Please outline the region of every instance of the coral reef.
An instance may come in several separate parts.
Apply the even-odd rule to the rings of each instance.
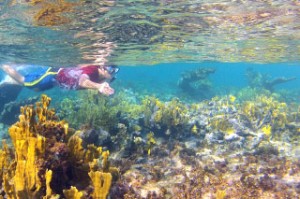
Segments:
[[[296,79],[296,77],[289,77],[291,78],[284,77],[280,77],[272,79],[271,79],[270,75],[266,74],[262,74],[258,72],[254,71],[254,69],[252,68],[248,68],[246,72],[246,76],[248,80],[250,87],[257,88],[262,88],[271,91],[271,92],[274,91],[274,87],[279,84],[281,84],[292,81]]]
[[[142,109],[144,114],[143,119],[143,126],[155,132],[162,132],[159,134],[164,134],[168,136],[172,133],[173,138],[178,137],[184,135],[180,133],[182,133],[184,128],[188,122],[187,108],[184,103],[180,102],[179,99],[173,99],[172,101],[165,103],[154,97],[146,97],[142,103],[143,108]]]
[[[241,94],[220,96],[194,104],[187,104],[177,99],[165,102],[155,97],[147,96],[139,100],[120,92],[119,96],[112,97],[110,103],[104,99],[94,99],[92,92],[84,96],[94,100],[88,101],[93,109],[83,104],[88,103],[79,97],[76,106],[69,101],[62,102],[64,109],[59,110],[61,118],[70,106],[85,111],[86,117],[91,112],[103,109],[108,116],[114,119],[110,127],[96,120],[75,132],[64,123],[53,119],[57,116],[50,110],[42,111],[44,106],[39,104],[35,113],[43,123],[43,129],[36,122],[35,128],[27,132],[35,131],[42,132],[39,139],[45,139],[48,147],[39,149],[44,145],[34,141],[28,142],[28,146],[36,146],[36,154],[40,154],[40,150],[45,151],[43,158],[37,155],[35,159],[30,159],[25,155],[18,158],[26,158],[27,162],[37,162],[29,171],[38,170],[40,175],[30,178],[26,171],[22,173],[14,166],[15,170],[9,175],[9,179],[14,179],[17,171],[34,183],[36,188],[30,194],[42,194],[46,196],[63,195],[67,198],[105,197],[109,194],[111,199],[128,198],[280,198],[297,198],[300,192],[299,185],[300,168],[299,159],[299,139],[300,119],[299,104],[289,104],[279,100],[278,96],[271,94],[240,98]],[[1,167],[5,169],[12,165],[9,162],[17,158],[13,156],[12,149],[4,144],[1,153]],[[86,120],[82,117],[83,121],[77,120],[78,124],[85,124]],[[109,165],[111,164],[120,168],[120,172]],[[49,124],[56,124],[49,130]],[[45,117],[44,112],[49,112],[49,116]],[[26,116],[27,109],[22,109]],[[1,176],[7,176],[2,171]],[[59,180],[56,173],[60,173]]]
[[[4,142],[0,155],[1,163],[1,182],[3,191],[1,195],[8,198],[60,198],[64,196],[67,198],[106,198],[109,192],[112,182],[113,176],[118,177],[118,169],[111,167],[108,159],[109,151],[102,151],[102,148],[94,145],[88,145],[83,149],[81,138],[73,135],[66,122],[57,120],[54,110],[49,108],[51,99],[43,94],[41,101],[36,103],[36,106],[27,106],[21,107],[21,113],[18,121],[9,128],[9,133],[13,144],[13,148],[9,148]],[[102,159],[102,164],[97,163]]]
[[[112,98],[108,98],[104,97],[100,98],[98,97],[98,93],[93,91],[84,91],[79,94],[78,100],[71,100],[67,98],[63,100],[63,101],[58,108],[58,113],[59,117],[66,119],[72,127],[78,128],[83,125],[95,128],[101,127],[105,130],[111,131],[116,127],[119,120],[121,116],[135,119],[139,118],[142,110],[140,106],[133,103],[121,92],[117,94]],[[124,100],[125,97],[128,100]]]
[[[11,101],[5,104],[4,105],[3,109],[0,115],[0,122],[6,124],[6,125],[10,125],[14,123],[14,119],[13,121],[12,118],[17,118],[18,115],[20,110],[20,107],[28,104],[32,104],[36,102],[38,99],[38,97],[33,97],[19,102],[15,101]]]
[[[290,106],[271,97],[258,96],[252,101],[240,101],[237,97],[232,96],[216,97],[211,100],[192,105],[187,110],[189,117],[189,122],[184,124],[191,128],[183,139],[167,139],[161,136],[161,132],[157,130],[153,133],[146,134],[146,140],[144,144],[148,147],[148,156],[142,157],[135,155],[141,153],[137,150],[131,157],[129,162],[124,162],[129,165],[121,171],[123,175],[122,182],[123,187],[117,188],[124,191],[124,185],[127,189],[124,198],[297,198],[300,192],[299,186],[300,166],[297,153],[299,152],[299,134],[296,129],[299,129],[299,107]],[[291,143],[291,139],[296,140]]]
[[[3,93],[0,96],[0,102],[1,100],[0,107],[0,111],[2,112],[4,108],[5,104],[6,104],[15,100],[22,89],[22,86],[18,85],[12,84],[1,83],[0,88],[0,93]]]
[[[191,71],[189,71],[182,74],[178,82],[178,86],[185,94],[196,97],[202,99],[207,99],[211,97],[212,97],[212,84],[208,78],[209,75],[214,73],[216,69],[212,68],[204,67],[203,69],[202,67]]]
[[[248,100],[242,100],[235,96],[231,95],[222,97],[216,97],[210,100],[187,106],[177,100],[177,107],[185,107],[180,117],[187,117],[187,121],[179,120],[182,127],[173,132],[165,129],[177,129],[176,117],[167,125],[163,125],[159,111],[174,102],[163,102],[154,97],[146,97],[142,103],[144,112],[143,122],[135,130],[143,133],[133,132],[134,138],[130,159],[115,159],[115,164],[127,165],[122,170],[123,177],[113,191],[116,195],[116,190],[122,191],[124,198],[273,198],[296,197],[300,194],[298,179],[300,175],[299,161],[297,160],[299,149],[299,105],[294,105],[279,101],[275,96],[258,95]],[[165,117],[172,117],[172,112],[167,112]],[[128,127],[127,138],[131,134]],[[139,150],[142,146],[143,150]]]

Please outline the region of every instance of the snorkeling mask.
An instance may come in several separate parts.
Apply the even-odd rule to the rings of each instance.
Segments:
[[[108,72],[112,77],[113,78],[109,81],[112,82],[116,79],[115,75],[119,72],[119,67],[115,66],[116,65],[112,65],[110,66],[106,66],[104,67],[107,72],[108,70]]]

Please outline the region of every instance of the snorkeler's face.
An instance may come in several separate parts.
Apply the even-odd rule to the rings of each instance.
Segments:
[[[118,73],[119,69],[119,67],[115,66],[102,66],[104,67],[99,67],[98,70],[100,78],[107,79],[105,80],[110,80],[110,82],[114,81],[116,79],[115,75]]]
[[[102,79],[107,79],[108,80],[112,79],[112,75],[106,70],[105,69],[104,67],[99,67],[98,70],[99,75],[101,79],[104,78]]]

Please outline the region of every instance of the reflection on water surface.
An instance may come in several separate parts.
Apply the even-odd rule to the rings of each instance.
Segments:
[[[197,62],[205,60],[210,60],[226,62],[295,62],[299,61],[300,46],[299,41],[299,29],[300,25],[299,16],[300,6],[298,1],[221,1],[217,2],[207,1],[98,1],[91,0],[87,1],[47,1],[43,0],[19,1],[13,0],[1,3],[0,17],[1,59],[5,61],[41,63],[56,65],[66,65],[79,62],[96,61],[103,59],[105,51],[114,48],[114,44],[118,45],[110,59],[113,63],[127,65],[150,64],[181,61]]]

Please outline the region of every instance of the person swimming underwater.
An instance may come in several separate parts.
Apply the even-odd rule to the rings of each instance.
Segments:
[[[0,65],[0,67],[6,74],[14,80],[14,83],[28,88],[37,91],[43,91],[51,88],[57,85],[62,88],[67,89],[72,89],[76,90],[83,89],[93,89],[98,90],[99,93],[108,96],[114,94],[114,90],[109,83],[113,81],[115,77],[119,70],[119,67],[115,66],[107,66],[90,64],[80,65],[74,67],[53,69],[54,68],[48,67],[34,66],[34,72],[28,74],[24,76],[20,73],[11,65],[7,64]]]

